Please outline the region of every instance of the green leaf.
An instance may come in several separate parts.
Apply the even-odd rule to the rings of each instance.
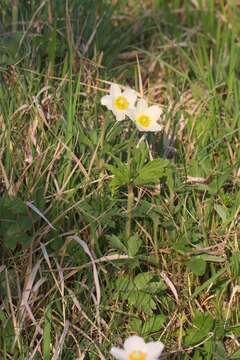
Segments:
[[[133,281],[130,277],[130,276],[124,275],[126,276],[119,277],[116,281],[116,285],[115,287],[116,291],[115,292],[116,296],[120,295],[123,300],[127,300],[127,299],[129,295],[134,289],[135,287]]]
[[[154,276],[154,274],[150,272],[145,272],[138,274],[134,279],[134,283],[137,289],[141,290],[142,289],[146,289],[147,284],[151,281]]]
[[[223,256],[221,256],[206,254],[201,254],[203,255],[199,255],[198,258],[204,260],[202,261],[214,262],[219,263],[227,261],[225,260],[227,259]]]
[[[214,334],[216,339],[222,339],[224,336],[226,332],[226,324],[224,320],[220,319],[216,320],[215,319],[215,323]]]
[[[21,216],[20,220],[21,218],[21,220],[19,224],[19,228],[20,227],[22,231],[26,231],[32,228],[32,221],[30,217],[28,216]]]
[[[162,279],[159,279],[159,281],[153,281],[149,282],[146,286],[147,291],[148,291],[153,294],[156,294],[165,290],[166,290],[167,286],[166,285]]]
[[[141,240],[138,235],[132,235],[128,240],[128,255],[133,257],[137,254],[139,249],[140,249],[142,241]]]
[[[210,314],[204,314],[198,313],[195,318],[193,322],[193,327],[189,329],[187,329],[187,334],[184,340],[185,345],[187,346],[191,346],[196,344],[200,342],[208,336],[213,326],[213,320]]]
[[[33,224],[32,222],[32,218],[29,216],[27,207],[25,203],[21,199],[17,198],[10,198],[6,197],[1,199],[0,200],[0,234],[3,238],[3,245],[10,249],[15,249],[16,245],[21,244],[24,248],[29,244],[32,238],[27,232],[32,229]]]
[[[240,336],[240,324],[236,324],[238,325],[229,326],[228,330],[227,328],[228,332],[230,332],[237,336]]]
[[[109,240],[111,248],[112,246],[115,249],[119,250],[125,253],[127,253],[127,249],[126,247],[117,236],[113,235],[107,237]]]
[[[157,159],[149,162],[144,166],[140,170],[138,175],[135,179],[134,183],[136,185],[153,184],[158,182],[160,178],[164,176],[165,174],[165,169],[168,165],[170,161],[162,159]]]
[[[194,292],[192,296],[192,299],[196,298],[198,295],[200,293],[211,284],[213,284],[226,270],[226,268],[223,268],[216,273],[209,279],[202,284],[201,286],[197,287],[197,288]]]
[[[219,216],[220,216],[221,219],[224,223],[227,219],[228,215],[228,210],[227,208],[217,204],[216,205],[215,203],[214,208]]]
[[[237,252],[232,253],[231,261],[230,265],[231,263],[231,270],[234,276],[236,277],[240,275],[240,251],[235,251]]]
[[[26,214],[27,208],[26,204],[19,198],[15,197],[16,198],[7,197],[3,197],[5,198],[0,198],[0,213],[1,217],[8,218],[10,214],[14,214],[16,219],[16,215]]]
[[[213,349],[214,359],[219,360],[224,360],[228,359],[228,355],[226,351],[222,342],[220,341],[214,341]]]
[[[131,319],[129,323],[131,330],[137,333],[141,333],[142,326],[142,322],[141,319],[135,317]]]
[[[24,235],[20,226],[18,223],[12,223],[7,230],[4,235],[5,239],[4,240],[5,247],[6,246],[11,249],[14,249],[18,241],[22,241],[21,240]]]
[[[200,350],[196,350],[194,353],[193,359],[191,360],[203,360],[203,359],[199,351]]]
[[[145,141],[142,141],[137,148],[134,149],[134,155],[133,153],[134,159],[134,167],[137,172],[143,167],[146,160],[148,156],[149,152],[148,148],[146,145]]]
[[[51,349],[51,307],[48,307],[45,313],[44,325],[43,334],[43,357],[45,360],[49,360],[50,359]]]
[[[187,266],[188,270],[194,273],[195,275],[200,276],[204,275],[206,268],[206,263],[203,259],[195,257],[194,257],[187,262]]]
[[[172,248],[181,254],[184,254],[190,251],[191,249],[189,245],[184,243],[185,242],[175,242],[177,243],[173,243],[171,246]]]
[[[120,184],[120,185],[127,184],[128,182],[128,169],[118,168],[112,165],[108,164],[106,164],[105,167],[115,176],[116,182]]]
[[[105,167],[115,176],[113,180],[111,182],[111,186],[114,188],[124,185],[125,185],[128,183],[130,178],[128,166],[119,160],[120,159],[115,158],[115,159],[117,166],[116,166],[109,164],[105,164]]]
[[[165,316],[161,314],[153,316],[148,319],[147,319],[142,328],[142,335],[144,336],[150,334],[150,333],[159,331],[162,327],[165,321]]]
[[[139,291],[131,291],[130,295],[129,293],[128,301],[129,305],[134,307],[139,311],[143,311],[147,314],[152,315],[154,309],[155,310],[156,308],[156,304],[154,300],[151,295],[143,291],[137,290]]]

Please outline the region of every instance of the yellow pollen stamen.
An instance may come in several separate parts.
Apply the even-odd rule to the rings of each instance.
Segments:
[[[149,127],[149,126],[151,122],[151,120],[149,116],[145,115],[142,115],[138,116],[136,120],[140,126],[144,127],[145,128]]]
[[[115,106],[118,110],[124,110],[128,109],[129,105],[129,104],[125,97],[123,96],[119,96],[114,100],[114,104]]]
[[[145,353],[141,351],[133,351],[135,352],[131,352],[128,356],[128,360],[145,360],[146,358],[146,353]]]

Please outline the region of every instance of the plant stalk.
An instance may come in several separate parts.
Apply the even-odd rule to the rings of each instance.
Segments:
[[[127,211],[127,215],[128,217],[126,227],[126,238],[129,239],[131,235],[132,219],[132,211],[134,202],[134,198],[133,185],[134,184],[130,183],[128,185],[128,194]]]

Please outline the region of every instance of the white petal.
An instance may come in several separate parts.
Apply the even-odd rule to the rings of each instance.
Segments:
[[[125,340],[124,344],[124,348],[128,353],[132,351],[141,351],[145,352],[146,350],[146,345],[143,339],[144,338],[142,338],[138,336],[130,336],[129,338]]]
[[[145,99],[140,99],[139,101],[138,99],[136,110],[137,115],[138,113],[142,113],[147,112],[145,111],[149,108],[148,107],[147,103]]]
[[[150,342],[146,344],[147,352],[147,360],[157,360],[161,354],[164,348],[164,345],[159,341],[155,342]]]
[[[128,117],[132,120],[135,121],[136,114],[136,110],[134,109],[127,109],[125,112]]]
[[[151,106],[150,106],[147,111],[147,113],[152,119],[157,120],[159,119],[162,112],[162,110],[159,106],[155,105]]]
[[[137,123],[139,122],[135,122],[135,124],[138,130],[144,132],[150,131],[149,128],[143,127],[142,127]]]
[[[124,96],[127,100],[129,104],[130,107],[134,107],[135,101],[136,103],[137,96],[136,92],[133,90],[129,88],[129,89],[124,90],[122,94],[122,96]]]
[[[121,95],[121,90],[119,86],[120,85],[115,84],[111,84],[110,89],[110,95],[114,98],[115,98]]]
[[[155,132],[160,131],[162,130],[162,126],[156,121],[152,121],[152,122],[149,127],[149,128],[146,129],[146,131]]]
[[[117,121],[121,121],[125,119],[126,115],[126,112],[122,111],[118,111],[114,109],[112,110],[114,115],[115,115]]]
[[[110,351],[111,355],[116,359],[121,360],[127,360],[128,357],[126,351],[125,351],[121,349],[116,347],[112,347]]]
[[[104,96],[101,99],[101,104],[105,106],[110,110],[114,109],[113,108],[113,103],[112,99],[113,100],[112,96],[108,95]]]

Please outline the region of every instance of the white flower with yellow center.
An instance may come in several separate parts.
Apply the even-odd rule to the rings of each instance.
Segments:
[[[148,107],[147,103],[144,99],[140,99],[137,104],[135,110],[131,113],[130,117],[135,123],[139,131],[147,131],[154,132],[159,131],[163,128],[162,127],[158,122],[162,113],[162,109],[159,106],[155,105]]]
[[[116,359],[121,360],[157,360],[161,354],[163,350],[164,346],[161,342],[157,341],[158,342],[153,342],[145,343],[145,342],[141,337],[137,336],[132,336],[125,340],[124,344],[123,349],[118,348],[113,346],[110,352],[112,356]]]
[[[130,115],[134,109],[135,104],[137,97],[137,95],[135,91],[131,89],[127,89],[122,92],[120,88],[117,84],[112,84],[110,87],[110,94],[102,97],[101,100],[101,104],[105,106],[110,110],[112,111],[115,116],[117,121],[121,121],[125,119],[126,115]]]

